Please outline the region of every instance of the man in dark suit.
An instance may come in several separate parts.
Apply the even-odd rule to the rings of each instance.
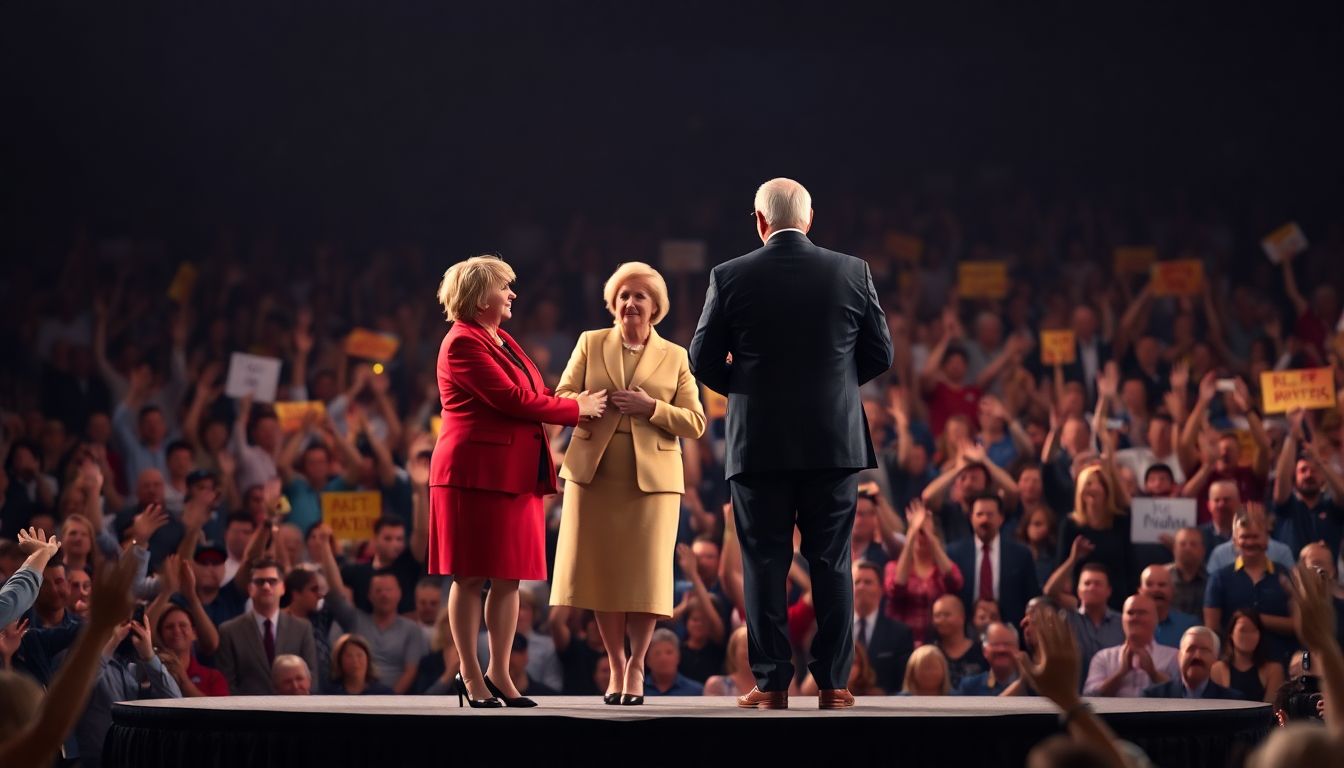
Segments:
[[[1178,660],[1180,674],[1164,683],[1149,686],[1142,691],[1142,697],[1163,698],[1218,699],[1242,700],[1246,698],[1240,691],[1219,685],[1210,679],[1211,668],[1219,653],[1219,639],[1213,631],[1204,626],[1194,626],[1182,635]]]
[[[216,665],[225,678],[233,695],[265,695],[275,693],[272,672],[273,661],[278,655],[293,654],[303,658],[309,667],[311,677],[315,676],[316,658],[315,643],[310,622],[280,610],[279,601],[285,590],[276,561],[263,559],[253,563],[247,588],[254,608],[219,626],[220,645],[215,657]]]
[[[852,662],[853,600],[850,567],[850,535],[855,512],[858,470],[877,467],[858,387],[890,368],[893,354],[889,330],[866,262],[815,246],[805,235],[812,223],[811,195],[796,181],[779,178],[763,183],[755,197],[755,220],[763,247],[712,269],[704,308],[689,351],[691,369],[702,383],[728,397],[726,469],[742,556],[749,632],[749,657],[759,686],[738,700],[743,707],[786,708],[788,686],[794,673],[786,625],[786,588],[795,522],[802,534],[801,551],[810,564],[818,628],[813,640],[811,670],[819,688],[821,708],[847,707],[854,701],[845,688]]]
[[[948,547],[947,555],[957,565],[964,577],[961,598],[965,605],[974,606],[977,600],[992,599],[998,604],[1002,621],[1018,626],[1025,614],[1027,602],[1041,593],[1030,549],[1015,541],[999,535],[1004,519],[1002,498],[992,493],[986,493],[974,498],[971,509],[971,523],[975,536]]]
[[[883,575],[881,568],[873,562],[859,559],[853,565],[854,623],[854,641],[862,645],[876,674],[877,686],[890,695],[900,691],[903,685],[906,665],[914,649],[913,633],[907,625],[882,615]]]

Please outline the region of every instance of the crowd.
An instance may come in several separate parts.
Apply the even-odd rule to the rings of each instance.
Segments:
[[[1329,265],[1344,260],[1344,232],[1275,267],[1248,255],[1233,222],[1181,211],[1147,222],[1160,253],[1204,261],[1204,283],[1187,296],[1161,296],[1143,275],[1115,271],[1102,253],[1134,236],[1104,209],[1044,207],[1028,197],[992,206],[974,235],[947,204],[903,199],[886,212],[851,207],[829,220],[819,212],[814,239],[869,260],[896,349],[891,371],[863,387],[864,407],[880,467],[863,473],[852,538],[855,660],[847,686],[856,695],[1047,695],[1069,710],[1084,696],[1223,697],[1270,701],[1283,721],[1334,716],[1338,700],[1316,696],[1344,637],[1340,547],[1344,532],[1344,406],[1266,413],[1259,388],[1264,371],[1328,367],[1344,385],[1344,327]],[[436,265],[416,247],[375,252],[356,269],[349,253],[326,241],[295,259],[266,237],[245,250],[223,235],[184,282],[157,242],[77,240],[66,257],[18,275],[5,292],[5,371],[0,374],[0,579],[0,664],[3,686],[42,686],[49,702],[36,719],[66,701],[63,758],[95,767],[113,700],[251,694],[446,695],[460,666],[445,607],[450,584],[427,573],[429,466],[439,408],[433,365],[444,328],[422,276]],[[708,424],[701,439],[682,439],[685,486],[675,553],[674,614],[654,631],[647,652],[646,695],[740,695],[754,685],[747,659],[742,565],[725,482],[722,398],[701,388]],[[601,275],[656,239],[575,218],[561,238],[535,221],[513,221],[501,241],[519,272],[520,316],[508,326],[554,387],[580,331],[602,325]],[[592,612],[549,606],[547,582],[524,582],[508,674],[521,694],[601,696],[613,673]],[[278,401],[321,401],[323,410],[285,421],[271,404],[223,394],[231,353],[241,351],[282,360]],[[815,623],[807,562],[799,556],[789,574],[789,628],[800,674],[794,692],[816,692],[805,662]],[[382,509],[369,538],[352,542],[323,520],[322,493],[375,491]],[[1131,508],[1142,498],[1193,498],[1197,519],[1151,543],[1133,541]],[[666,269],[672,305],[670,338],[687,343],[704,290],[704,274]],[[1001,299],[958,296],[955,262],[970,259],[1006,261],[1009,281]],[[377,362],[349,355],[342,339],[359,326],[398,337],[396,353]],[[1071,363],[1042,364],[1040,331],[1072,331]],[[1041,678],[1046,635],[1075,669],[1065,684]],[[1338,622],[1323,634],[1319,606],[1302,609],[1320,575]],[[563,489],[546,501],[550,556],[559,537]],[[71,704],[71,679],[91,667],[96,675],[86,705]],[[727,226],[705,207],[687,220],[709,237]],[[551,450],[560,466],[573,429],[550,428]]]

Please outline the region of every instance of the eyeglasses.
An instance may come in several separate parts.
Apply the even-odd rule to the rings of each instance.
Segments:
[[[256,577],[251,580],[252,585],[259,587],[266,586],[275,587],[280,583],[280,579],[273,577]]]

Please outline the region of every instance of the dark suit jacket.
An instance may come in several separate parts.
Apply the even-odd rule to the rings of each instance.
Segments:
[[[1186,694],[1183,682],[1179,677],[1174,677],[1166,682],[1147,687],[1142,692],[1142,697],[1157,698],[1185,698]],[[1207,683],[1201,699],[1238,700],[1242,700],[1246,697],[1239,691],[1221,686],[1211,680]]]
[[[893,352],[889,333],[867,263],[859,259],[817,247],[801,232],[791,231],[774,234],[762,248],[713,268],[703,311],[689,349],[690,369],[703,384],[728,397],[726,474],[729,478],[744,472],[753,472],[876,467],[876,461],[861,403],[859,386],[890,368]]]
[[[913,633],[907,625],[885,616],[879,611],[868,642],[865,648],[877,677],[877,685],[889,694],[894,695],[902,689],[907,662],[914,649]]]
[[[1001,533],[999,537],[1000,555],[1000,571],[997,589],[999,611],[1003,621],[1018,626],[1024,616],[1027,602],[1041,593],[1033,556],[1027,547],[1006,537]],[[976,569],[976,552],[981,545],[979,539],[974,537],[960,541],[948,547],[947,555],[960,569],[964,579],[961,595],[969,619],[973,610],[975,590],[979,579],[979,573]]]
[[[217,667],[227,681],[232,695],[274,695],[270,664],[267,660],[254,612],[248,611],[219,626],[220,646],[214,658]],[[300,656],[307,662],[312,680],[318,679],[315,644],[311,624],[306,620],[293,617],[281,610],[278,618],[275,636],[275,655],[292,654]]]

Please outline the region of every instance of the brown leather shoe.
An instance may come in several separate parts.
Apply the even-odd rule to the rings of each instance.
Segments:
[[[737,697],[737,705],[742,708],[769,709],[788,709],[788,690],[765,692],[761,691],[756,686],[751,691]]]
[[[820,690],[818,695],[819,705],[819,709],[839,709],[853,707],[855,703],[855,697],[845,688],[838,689],[828,689]]]

